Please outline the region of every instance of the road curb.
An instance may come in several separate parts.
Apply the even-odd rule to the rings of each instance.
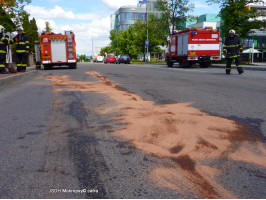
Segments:
[[[266,67],[262,66],[254,66],[244,65],[242,66],[244,70],[257,71],[266,71]],[[134,64],[138,64],[143,65],[141,64],[150,65],[165,66],[167,67],[167,65],[163,63],[131,63]],[[226,65],[225,63],[224,65],[218,64],[212,64],[212,66],[208,68],[216,68],[225,69]],[[232,66],[232,69],[236,68],[236,66]],[[188,68],[189,70],[189,67]]]
[[[0,78],[0,86],[8,84],[15,81],[19,80],[28,76],[29,76],[33,75],[39,71],[35,70],[31,70],[29,71],[28,71],[24,73],[13,75],[6,77]]]

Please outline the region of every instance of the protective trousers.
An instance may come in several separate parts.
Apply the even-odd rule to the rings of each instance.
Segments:
[[[235,57],[237,58],[227,58],[226,73],[229,74],[230,74],[231,70],[231,65],[233,60],[235,59],[235,63],[238,71],[240,74],[243,73],[243,69],[241,63],[240,57]]]
[[[6,54],[4,53],[0,53],[0,72],[6,71],[5,70],[6,56]]]
[[[17,52],[16,57],[17,70],[18,72],[25,71],[26,71],[27,63],[27,53],[18,53]]]

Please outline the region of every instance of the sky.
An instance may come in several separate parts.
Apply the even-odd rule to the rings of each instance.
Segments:
[[[40,32],[44,30],[45,22],[48,20],[54,33],[64,33],[65,30],[71,30],[76,34],[77,53],[80,54],[92,55],[92,46],[95,53],[100,48],[106,46],[110,43],[109,36],[111,25],[110,15],[115,13],[121,6],[130,5],[137,5],[138,0],[74,0],[72,1],[68,0],[33,0],[29,5],[25,6],[25,10],[29,13],[31,18],[35,18]],[[188,14],[199,15],[208,13],[211,14],[218,14],[220,9],[218,5],[216,4],[209,6],[205,1],[195,0],[191,0],[189,1],[195,5],[193,12]]]

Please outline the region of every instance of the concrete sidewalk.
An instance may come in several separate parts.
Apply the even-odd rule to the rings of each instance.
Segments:
[[[0,85],[4,85],[9,83],[20,79],[24,77],[29,76],[35,73],[37,73],[37,71],[35,67],[27,67],[26,72],[21,72],[6,74],[0,74]]]

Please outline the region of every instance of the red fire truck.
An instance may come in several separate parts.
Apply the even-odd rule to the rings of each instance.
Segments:
[[[56,34],[48,32],[44,33],[41,34],[40,39],[40,43],[36,42],[35,45],[35,49],[37,50],[36,55],[36,63],[41,62],[44,67],[45,70],[52,69],[53,66],[60,66],[65,65],[72,69],[76,69],[77,67],[76,46],[74,33],[71,31],[65,31],[65,34]],[[41,50],[38,52],[37,48]],[[39,57],[37,53],[40,53]]]
[[[187,29],[183,31],[175,32],[171,35],[168,44],[168,53],[166,53],[166,59],[168,67],[173,67],[174,63],[178,62],[181,67],[189,67],[195,63],[199,63],[202,68],[211,66],[211,61],[216,60],[220,60],[221,58],[220,53],[219,32],[215,31],[211,28],[207,29],[201,29],[197,28],[195,29]]]

